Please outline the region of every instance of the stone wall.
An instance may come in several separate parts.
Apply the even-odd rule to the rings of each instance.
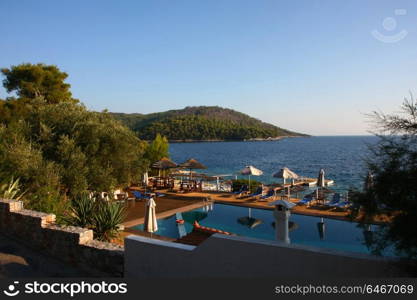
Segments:
[[[48,214],[24,209],[22,201],[0,199],[0,231],[1,233],[27,245],[32,248],[40,251],[69,264],[94,276],[102,276],[123,277],[124,253],[124,248],[114,244],[98,241],[93,239],[93,231],[88,229],[77,227],[56,225],[55,220],[56,218],[54,214]]]
[[[320,248],[297,245],[288,245],[281,242],[261,240],[244,237],[215,234],[198,246],[183,245],[166,241],[161,241],[139,236],[129,236],[125,238],[125,277],[138,278],[274,278],[284,277],[291,278],[335,278],[395,277],[408,276],[399,267],[396,260],[372,256],[364,254],[322,249]]]

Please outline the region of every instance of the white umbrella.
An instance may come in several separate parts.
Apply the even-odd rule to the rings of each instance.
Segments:
[[[143,184],[145,188],[145,193],[146,195],[146,191],[148,184],[149,179],[148,172],[147,170],[143,175]]]
[[[239,172],[243,175],[248,175],[249,181],[249,191],[250,189],[250,177],[251,175],[256,176],[261,176],[263,173],[264,172],[256,168],[255,167],[250,165],[251,166],[247,166]]]
[[[143,175],[143,183],[145,187],[148,185],[149,177],[147,170]]]
[[[158,226],[156,216],[156,212],[155,210],[156,204],[153,198],[151,197],[146,203],[146,208],[144,224],[144,230],[148,232],[152,233],[158,230]]]
[[[281,170],[274,174],[273,173],[273,177],[277,178],[281,178],[284,180],[284,184],[285,186],[286,179],[295,179],[299,178],[299,176],[288,168],[287,167],[283,167],[285,168],[279,169]]]
[[[283,179],[284,189],[284,194],[285,192],[285,187],[286,179],[296,179],[300,177],[294,172],[289,169],[290,168],[285,167],[281,169],[277,173],[273,174],[273,177],[277,178],[281,178]],[[290,187],[288,187],[288,199],[290,199]]]

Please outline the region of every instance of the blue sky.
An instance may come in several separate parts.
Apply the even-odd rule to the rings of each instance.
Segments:
[[[417,4],[416,0],[404,1],[363,0],[341,1],[218,0],[114,1],[24,1],[0,0],[0,67],[7,67],[25,62],[55,64],[68,73],[73,94],[93,110],[107,109],[117,112],[135,112],[146,113],[197,105],[216,105],[232,108],[285,128],[316,135],[366,134],[369,127],[364,114],[374,110],[396,112],[403,99],[411,91],[417,93]],[[383,38],[397,37],[406,29],[406,36],[394,43],[387,43],[376,38],[370,33],[376,29]],[[5,89],[0,88],[0,97],[6,97]]]

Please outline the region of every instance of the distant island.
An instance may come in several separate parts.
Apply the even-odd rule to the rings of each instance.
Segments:
[[[216,106],[199,106],[197,107],[187,107],[183,109],[149,114],[131,113],[111,113],[112,115],[138,134],[141,139],[148,140],[154,139],[157,133],[166,136],[172,142],[218,141],[251,140],[276,140],[285,137],[290,137],[307,136],[307,135],[290,131],[259,120],[237,111]]]

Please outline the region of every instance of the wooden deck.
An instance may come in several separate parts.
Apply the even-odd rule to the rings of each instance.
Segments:
[[[173,194],[169,193],[164,197],[158,198],[154,201],[156,201],[156,206],[157,218],[164,218],[170,216],[179,212],[183,212],[191,210],[206,205],[206,203],[202,201],[202,197],[183,197]],[[126,228],[131,227],[136,225],[143,224],[144,220],[146,204],[145,200],[138,201],[132,200],[126,202],[126,208],[127,214],[123,223],[121,224]]]

